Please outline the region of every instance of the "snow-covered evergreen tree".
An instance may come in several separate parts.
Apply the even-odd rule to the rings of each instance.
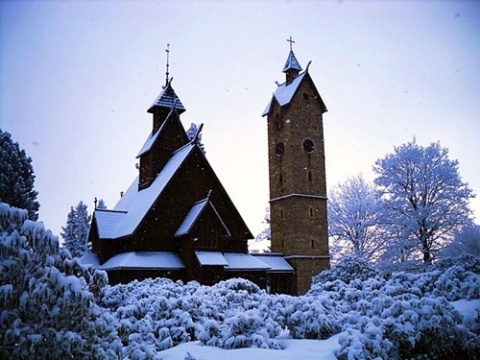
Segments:
[[[462,182],[459,172],[459,166],[458,161],[448,159],[448,148],[442,148],[439,143],[431,143],[428,147],[419,146],[414,138],[412,142],[394,148],[394,153],[376,161],[374,171],[377,175],[375,182],[380,192],[387,215],[388,227],[391,234],[397,237],[397,242],[392,244],[397,254],[390,252],[389,257],[395,256],[403,261],[422,253],[424,262],[429,262],[437,251],[452,241],[454,232],[470,222],[471,211],[469,207],[469,200],[475,196],[467,183]]]
[[[35,178],[33,168],[31,164],[32,160],[26,154],[24,150],[20,148],[18,143],[14,143],[9,133],[5,132],[0,129],[0,202],[4,202],[16,207],[28,210],[28,218],[34,220],[38,220],[38,212],[40,205],[37,199],[37,193],[34,189],[34,180]]]
[[[257,234],[255,240],[249,240],[248,247],[249,245],[249,251],[253,253],[266,253],[271,252],[271,226],[270,211],[270,207],[267,207],[265,211],[265,215],[262,222],[265,227],[261,232]]]
[[[266,241],[271,241],[271,225],[270,208],[268,207],[267,206],[266,211],[264,218],[262,222],[265,226],[265,229],[260,232],[256,237],[256,241],[263,241],[268,240]]]
[[[197,134],[199,130],[198,126],[194,123],[191,123],[191,125],[189,129],[187,131],[187,135],[190,140],[193,140]],[[206,152],[204,144],[202,142],[202,135],[200,132],[198,135],[197,141],[198,145],[202,150],[205,155],[206,153]]]
[[[58,238],[41,224],[27,219],[27,210],[12,208],[7,204],[0,202],[0,358],[5,359],[93,359],[116,358],[121,350],[121,344],[116,331],[116,325],[112,317],[95,303],[95,299],[100,297],[102,288],[107,284],[106,274],[81,264],[78,258],[72,258],[68,251],[59,247]]]
[[[64,245],[74,257],[81,257],[88,248],[88,241],[89,225],[91,218],[87,211],[87,207],[81,200],[75,208],[71,207],[71,210],[67,216],[66,226],[62,228],[63,232],[61,234],[64,240]]]
[[[366,260],[372,260],[378,257],[383,251],[383,247],[385,239],[381,225],[381,207],[379,199],[373,185],[371,185],[359,174],[332,188],[329,195],[328,212],[328,216],[329,236],[331,236],[333,243],[331,250],[332,255],[336,258],[347,256],[354,256],[362,258]]]

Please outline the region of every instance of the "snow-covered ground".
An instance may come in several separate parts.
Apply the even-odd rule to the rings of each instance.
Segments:
[[[335,350],[339,349],[338,340],[338,334],[326,340],[298,340],[288,339],[282,340],[282,344],[286,347],[282,350],[250,348],[237,349],[227,350],[215,347],[205,346],[198,341],[181,344],[175,347],[158,353],[163,360],[185,360],[187,355],[190,354],[192,359],[201,360],[217,360],[221,359],[238,360],[243,360],[247,359],[254,360],[305,360],[309,359],[324,360],[336,360]]]

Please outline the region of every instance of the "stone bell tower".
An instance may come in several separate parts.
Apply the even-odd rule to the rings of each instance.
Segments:
[[[295,270],[295,278],[292,285],[292,292],[299,295],[307,292],[310,288],[312,276],[329,267],[329,258],[327,216],[327,200],[323,122],[323,115],[327,109],[308,71],[309,63],[304,73],[291,48],[293,42],[290,37],[290,51],[283,71],[286,76],[285,82],[279,85],[262,116],[267,116],[268,128],[269,170],[271,225],[271,250],[275,253],[282,253]]]

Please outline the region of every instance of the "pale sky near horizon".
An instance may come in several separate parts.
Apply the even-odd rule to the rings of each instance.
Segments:
[[[437,141],[450,150],[450,158],[459,160],[461,177],[480,197],[480,3],[448,1],[258,1],[0,1],[0,128],[9,132],[32,159],[36,177],[35,188],[39,193],[40,219],[58,235],[70,209],[82,199],[92,212],[94,197],[102,198],[111,209],[136,176],[136,156],[151,130],[151,115],[146,112],[159,93],[165,81],[165,44],[170,43],[170,72],[175,90],[187,110],[181,117],[186,129],[192,123],[204,123],[203,137],[208,159],[254,235],[262,229],[262,221],[269,199],[266,119],[261,116],[276,87],[274,81],[284,82],[283,66],[289,51],[288,37],[293,36],[296,57],[304,68],[312,60],[309,71],[329,111],[324,116],[328,187],[332,186],[361,171],[369,181],[373,179],[372,166],[375,161],[415,137],[422,146]],[[478,197],[470,204],[480,217],[480,201]]]

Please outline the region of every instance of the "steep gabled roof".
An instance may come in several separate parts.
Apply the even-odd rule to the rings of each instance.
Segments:
[[[142,155],[150,151],[153,145],[163,130],[163,129],[167,127],[168,122],[171,120],[174,115],[176,111],[176,109],[171,109],[165,120],[155,133],[150,133],[141,149],[136,157],[138,158]]]
[[[276,100],[281,107],[288,105],[291,101],[293,97],[298,89],[307,72],[305,72],[294,78],[294,80],[288,83],[286,82],[278,86],[278,87],[269,103],[262,114],[263,117],[268,114],[271,108],[274,99]]]
[[[268,115],[271,109],[274,102],[276,102],[282,107],[289,105],[294,97],[303,81],[309,81],[313,89],[316,94],[316,98],[322,108],[322,112],[326,112],[327,110],[325,105],[308,72],[308,70],[297,76],[290,82],[286,82],[278,86],[278,87],[269,103],[262,114],[262,116]]]
[[[208,197],[207,198],[198,202],[194,205],[186,216],[174,235],[176,237],[182,236],[188,234],[194,225],[208,206],[211,208],[221,224],[224,229],[226,234],[230,236],[230,232],[225,224],[225,223],[213,205],[210,201]]]
[[[149,113],[153,113],[155,108],[164,108],[171,109],[175,108],[179,114],[183,113],[186,109],[185,108],[176,94],[171,85],[173,78],[171,78],[168,82],[152,105],[148,110]]]
[[[114,216],[112,215],[104,221],[97,222],[100,238],[104,237],[100,234],[109,234],[108,238],[118,238],[130,235],[133,233],[143,219],[158,197],[196,145],[189,143],[173,154],[162,170],[155,179],[150,187],[138,191],[138,176],[117,204],[114,209],[119,215]],[[99,217],[105,217],[105,213]],[[97,217],[97,210],[94,215]]]

